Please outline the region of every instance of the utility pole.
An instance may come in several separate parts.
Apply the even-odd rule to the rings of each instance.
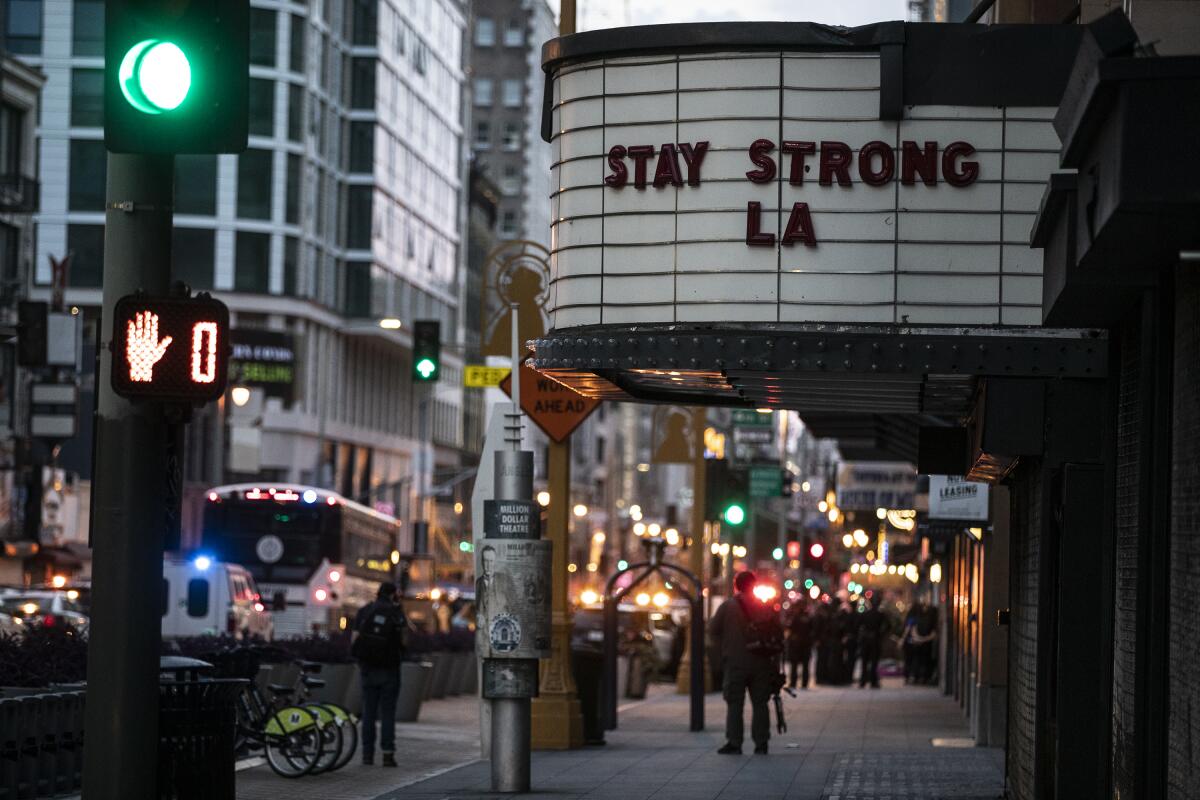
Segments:
[[[158,751],[158,673],[161,636],[160,603],[154,599],[161,590],[163,542],[168,519],[168,424],[161,403],[131,401],[117,396],[107,378],[112,371],[113,353],[102,345],[96,384],[98,399],[95,433],[94,514],[91,521],[94,580],[90,635],[93,646],[89,647],[83,781],[83,795],[93,800],[153,800],[159,796],[154,756]],[[136,155],[111,153],[108,157],[103,278],[103,321],[112,320],[118,299],[141,290],[151,295],[167,296],[170,282],[173,168],[172,155]]]
[[[583,723],[581,709],[570,665],[570,647],[571,611],[568,598],[569,576],[567,569],[569,559],[571,514],[570,489],[571,442],[569,434],[562,442],[551,440],[548,445],[547,460],[548,490],[551,500],[547,508],[547,536],[552,543],[551,614],[552,657],[542,662],[539,678],[542,689],[534,703],[534,714],[537,719],[534,744],[540,749],[574,749],[583,745]],[[573,34],[576,30],[576,0],[561,0],[559,35]],[[514,397],[519,407],[520,396],[514,383]],[[514,366],[514,376],[520,371]]]

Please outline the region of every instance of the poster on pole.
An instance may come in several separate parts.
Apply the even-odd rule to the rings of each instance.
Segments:
[[[508,539],[486,538],[476,552],[475,570],[477,577],[475,584],[477,616],[477,653],[483,658],[526,659],[548,658],[551,654],[550,609],[551,541],[536,539]]]
[[[929,493],[929,518],[940,520],[987,521],[989,517],[988,484],[968,481],[962,476],[931,475]]]

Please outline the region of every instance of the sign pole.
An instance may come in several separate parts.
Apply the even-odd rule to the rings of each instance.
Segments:
[[[705,584],[705,562],[708,556],[708,541],[705,517],[706,503],[706,467],[704,433],[707,423],[707,408],[697,407],[692,410],[693,456],[692,460],[693,482],[693,495],[690,526],[691,544],[688,551],[688,569],[696,578],[702,591]],[[692,628],[690,624],[685,630],[686,640],[676,679],[676,692],[685,695],[691,690],[692,650],[691,644]],[[700,667],[704,676],[704,684],[706,691],[711,682],[706,656],[705,664]]]
[[[145,756],[158,752],[158,674],[160,641],[161,579],[164,533],[168,523],[168,424],[160,403],[134,402],[117,396],[110,383],[113,354],[102,346],[96,384],[98,394],[91,541],[93,549],[93,586],[82,792],[91,800],[152,800],[158,797],[156,771]],[[109,154],[103,272],[103,323],[98,329],[102,340],[120,297],[142,290],[151,295],[167,296],[170,282],[173,170],[173,156]]]

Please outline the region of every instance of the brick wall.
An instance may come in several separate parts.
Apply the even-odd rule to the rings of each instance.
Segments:
[[[1200,311],[1200,280],[1193,266],[1182,268],[1177,275],[1176,294],[1173,381],[1172,476],[1169,615],[1168,740],[1167,769],[1168,797],[1174,800],[1194,797],[1200,782],[1200,671],[1196,670],[1200,654],[1200,614],[1197,609],[1195,587],[1200,584]]]
[[[1012,800],[1032,800],[1035,796],[1036,713],[1038,605],[1042,491],[1041,464],[1032,460],[1023,460],[1014,473],[1012,484],[1013,511],[1011,527],[1012,567],[1012,584],[1009,650],[1009,724],[1007,756],[1008,781]]]
[[[1115,558],[1112,729],[1112,775],[1114,795],[1124,798],[1135,798],[1136,741],[1134,725],[1136,678],[1139,481],[1139,442],[1142,432],[1142,410],[1138,391],[1140,342],[1137,313],[1120,330],[1120,364],[1117,430],[1117,451],[1115,513]]]

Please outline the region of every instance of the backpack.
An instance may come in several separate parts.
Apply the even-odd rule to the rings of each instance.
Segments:
[[[402,643],[401,612],[399,607],[377,601],[368,606],[361,626],[350,652],[356,659],[369,666],[391,666],[399,662]]]
[[[765,608],[761,609],[753,609],[743,601],[739,601],[746,620],[744,633],[745,645],[748,652],[756,656],[772,657],[780,655],[784,648],[784,633],[778,615]]]

